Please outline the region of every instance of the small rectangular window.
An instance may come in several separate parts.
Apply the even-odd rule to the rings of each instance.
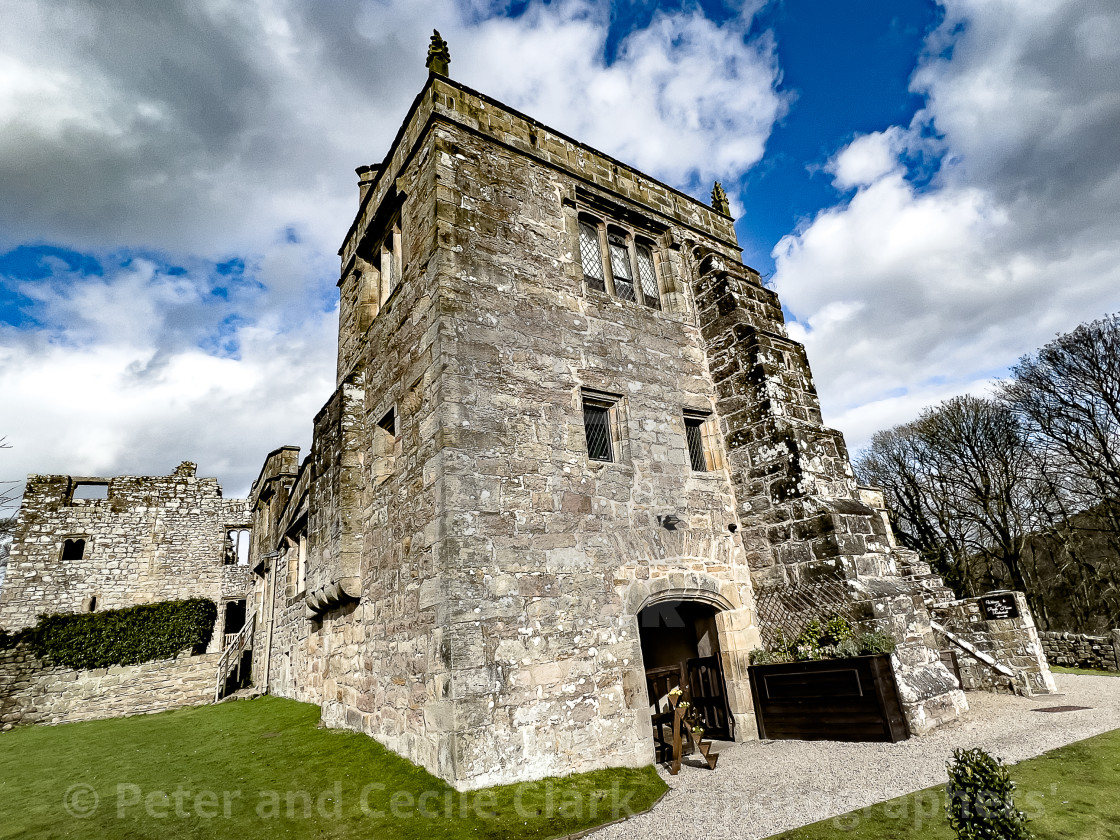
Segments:
[[[589,459],[598,461],[609,462],[614,460],[611,439],[610,420],[609,416],[610,410],[609,405],[585,401],[583,405],[585,434]]]
[[[108,484],[101,482],[80,482],[75,485],[72,497],[75,500],[106,500],[108,497]]]
[[[705,421],[703,417],[685,416],[685,423],[686,439],[689,452],[691,467],[693,471],[704,472],[708,470],[703,439],[703,428]]]
[[[585,280],[588,286],[602,292],[606,291],[598,228],[589,222],[581,220],[579,241],[582,266]]]
[[[396,424],[395,409],[391,408],[376,425],[390,435],[396,437]]]
[[[84,558],[86,543],[85,538],[73,538],[64,540],[61,560],[80,560]]]

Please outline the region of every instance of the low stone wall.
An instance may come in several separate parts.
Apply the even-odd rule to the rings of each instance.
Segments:
[[[956,658],[963,689],[1030,694],[1053,694],[1057,691],[1037,629],[1025,597],[1021,592],[1014,592],[1014,599],[1019,615],[1013,618],[985,620],[979,598],[964,599],[930,608],[931,617],[947,630],[1016,673],[1015,679],[1004,675],[943,637],[939,641],[943,648],[952,650]]]
[[[177,658],[134,665],[85,670],[76,670],[52,665],[39,659],[23,646],[0,651],[0,731],[35,723],[52,724],[150,713],[211,702],[213,698],[219,653],[191,656],[184,654]]]
[[[1110,636],[1099,636],[1081,635],[1065,632],[1045,631],[1038,633],[1047,658],[1052,665],[1086,668],[1099,670],[1120,671],[1120,630],[1112,630]]]

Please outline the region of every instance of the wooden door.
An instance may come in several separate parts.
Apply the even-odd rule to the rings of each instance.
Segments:
[[[698,713],[705,731],[703,736],[708,739],[725,740],[732,740],[734,736],[734,722],[729,710],[723,673],[717,656],[688,659],[684,664],[687,674],[687,692],[689,701]]]

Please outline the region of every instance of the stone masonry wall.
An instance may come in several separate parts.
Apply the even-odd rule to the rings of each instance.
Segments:
[[[1046,657],[1050,664],[1054,665],[1113,671],[1120,671],[1120,630],[1113,630],[1109,636],[1095,636],[1075,634],[1066,632],[1043,631],[1038,633]]]
[[[255,645],[272,692],[322,704],[324,723],[365,732],[462,789],[606,767],[647,765],[654,756],[638,618],[644,607],[681,599],[714,608],[719,650],[738,738],[756,736],[746,672],[748,651],[759,645],[751,569],[796,578],[814,565],[850,576],[895,574],[896,585],[867,591],[869,620],[901,628],[900,672],[916,715],[930,725],[957,715],[966,703],[934,652],[922,597],[904,590],[883,518],[860,501],[841,435],[823,427],[803,349],[785,336],[777,297],[739,259],[731,219],[473,91],[434,75],[418,97],[381,168],[364,184],[359,212],[341,250],[338,390],[318,417],[312,453],[296,475],[272,456],[252,496],[257,526],[262,620]],[[579,246],[581,213],[648,245],[654,257],[661,310],[600,291],[584,279]],[[366,279],[388,227],[399,220],[403,275],[398,288],[371,313]],[[590,459],[582,422],[589,393],[608,403],[612,459]],[[709,470],[691,469],[685,414],[706,417]],[[358,595],[325,609],[316,592],[354,565],[357,554]],[[308,573],[302,588],[291,585],[299,533],[308,535]],[[397,422],[390,440],[377,427],[391,409]]]
[[[263,605],[253,667],[258,679],[267,678],[270,692],[322,705],[326,723],[361,730],[418,764],[450,778],[451,727],[448,723],[448,650],[431,606],[441,587],[439,544],[446,534],[435,512],[441,488],[441,360],[434,172],[426,163],[434,153],[428,140],[409,164],[389,181],[408,197],[398,210],[404,248],[402,281],[361,332],[355,319],[340,318],[340,385],[317,419],[313,448],[298,476],[292,474],[293,450],[266,469],[252,492],[257,556],[274,553],[258,586]],[[350,573],[359,576],[361,598],[308,618],[307,596],[332,580]],[[305,527],[309,545],[305,588],[289,588],[298,551],[289,539]],[[396,436],[375,451],[372,444],[375,425],[392,408],[396,416]],[[360,278],[347,273],[340,285],[341,311],[353,311]]]
[[[978,598],[966,599],[935,606],[930,611],[935,621],[982,652],[1016,672],[1016,678],[1007,677],[947,640],[941,643],[950,646],[957,659],[962,687],[966,690],[981,690],[1041,694],[1051,694],[1057,691],[1037,629],[1024,594],[1016,591],[1014,594],[1020,617],[998,620],[984,620]]]
[[[388,184],[402,195],[403,281],[357,342],[347,333],[357,321],[340,319],[340,386],[365,401],[352,441],[370,441],[343,465],[324,425],[312,450],[309,589],[333,573],[346,531],[355,521],[361,529],[361,600],[308,619],[302,597],[278,583],[290,566],[291,548],[275,540],[261,551],[278,551],[272,571],[270,690],[323,705],[326,724],[359,729],[463,788],[652,760],[652,744],[636,613],[651,601],[694,597],[720,606],[720,640],[741,738],[754,736],[744,672],[753,625],[749,580],[726,472],[692,473],[685,440],[684,409],[711,412],[714,394],[681,273],[680,240],[696,231],[669,233],[664,216],[656,221],[665,311],[659,312],[584,288],[578,257],[577,210],[588,197],[589,183],[532,161],[468,130],[503,118],[501,109],[436,81],[429,104],[456,108],[453,122],[438,121],[415,135],[417,146],[399,156],[402,168],[372,187],[364,212],[372,225]],[[582,424],[581,387],[619,394],[617,461],[589,463]],[[622,179],[634,174],[572,144],[577,166]],[[400,423],[391,452],[373,446],[374,424],[392,407]],[[339,466],[363,469],[365,492],[356,508]],[[657,517],[673,513],[684,523],[675,533],[660,526]],[[652,183],[634,179],[636,194],[659,194]],[[356,296],[358,284],[344,276],[339,294]],[[686,218],[701,223],[712,211],[693,206]],[[261,516],[273,515],[270,500],[259,507]],[[668,206],[684,198],[663,194]]]
[[[443,546],[443,586],[432,606],[450,640],[455,770],[463,785],[477,786],[616,765],[636,766],[652,761],[652,743],[637,615],[652,599],[696,595],[710,587],[721,600],[719,643],[741,738],[755,736],[746,679],[746,650],[754,623],[750,578],[727,470],[692,471],[685,436],[684,410],[713,413],[715,392],[687,289],[680,279],[689,270],[674,244],[699,233],[617,203],[626,200],[450,124],[436,126],[439,240],[447,243],[448,270],[443,279],[445,346],[443,494],[447,538]],[[663,301],[675,289],[680,309],[653,310],[585,286],[578,247],[580,211],[639,228],[657,245]],[[583,390],[612,395],[612,461],[590,460],[583,425]],[[469,104],[459,97],[466,112],[496,119],[492,110]],[[677,530],[664,529],[658,519],[672,514],[683,522]],[[601,163],[584,151],[588,170]]]
[[[37,658],[23,646],[0,651],[0,731],[31,724],[54,724],[151,713],[212,702],[214,698],[216,671],[220,653],[191,656],[184,654],[174,659],[88,670],[75,670],[52,665]]]
[[[247,501],[223,498],[217,479],[196,477],[194,464],[186,462],[168,476],[79,479],[64,475],[29,475],[14,536],[6,579],[0,593],[0,627],[17,630],[34,624],[40,614],[81,612],[88,609],[92,597],[98,610],[199,596],[211,599],[221,606],[223,598],[242,598],[250,585],[248,565],[224,565],[228,529],[248,527]],[[75,485],[80,482],[108,484],[108,499],[72,499]],[[65,539],[85,539],[84,555],[79,559],[61,560]],[[214,643],[221,639],[220,621]]]

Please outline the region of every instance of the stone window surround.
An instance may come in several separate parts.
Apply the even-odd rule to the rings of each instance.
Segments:
[[[625,397],[617,393],[582,386],[579,390],[579,404],[581,427],[584,439],[586,456],[588,465],[594,467],[605,467],[612,464],[630,464],[630,451],[628,431],[628,413]],[[586,428],[584,421],[584,404],[606,409],[611,456],[609,460],[596,459],[591,457],[587,449]]]
[[[58,554],[60,562],[62,562],[67,543],[78,540],[83,541],[83,550],[80,558],[70,558],[84,560],[90,558],[93,542],[92,538],[89,534],[79,533],[64,535],[59,544]]]
[[[373,443],[373,461],[371,467],[371,477],[375,485],[379,485],[391,478],[394,472],[397,455],[402,443],[401,415],[396,403],[391,403],[381,411],[371,414],[380,418],[373,426],[371,431]]]
[[[358,317],[358,329],[362,334],[366,331],[402,285],[405,262],[404,243],[401,230],[401,216],[399,208],[386,224],[383,232],[369,252],[372,261],[356,255],[352,271],[357,275],[358,297],[357,301]]]
[[[248,555],[251,536],[251,524],[227,524],[222,528],[223,538],[223,549],[222,564],[229,566],[248,566]]]
[[[301,598],[306,594],[309,562],[308,551],[309,545],[307,528],[308,522],[305,514],[289,529],[283,540],[284,552],[287,568],[286,595],[289,601]]]
[[[698,470],[693,467],[692,471],[695,477],[725,469],[726,465],[723,457],[716,417],[710,409],[699,409],[685,407],[682,413],[682,418],[685,428],[686,447],[689,451],[691,464],[691,445],[688,439],[688,426],[695,423],[699,428],[701,449],[705,462],[704,469]]]
[[[110,480],[97,478],[74,477],[71,482],[69,504],[74,505],[78,504],[83,505],[96,504],[109,501]],[[90,496],[81,497],[77,494],[82,492],[83,488],[104,488],[104,495],[99,494]]]
[[[583,253],[580,242],[577,241],[576,253],[580,255],[580,266],[586,290],[608,295],[616,300],[634,304],[650,310],[665,311],[664,300],[663,257],[654,237],[634,227],[586,210],[577,210],[577,230],[581,236],[584,224],[593,227],[597,230],[601,278],[596,278],[583,271]],[[611,244],[612,234],[625,240],[633,297],[620,295],[616,286],[611,254]],[[643,266],[639,254],[639,249],[646,249],[652,261],[653,280],[657,288],[657,299],[651,304],[642,283]],[[594,279],[601,279],[606,289],[598,289]]]

